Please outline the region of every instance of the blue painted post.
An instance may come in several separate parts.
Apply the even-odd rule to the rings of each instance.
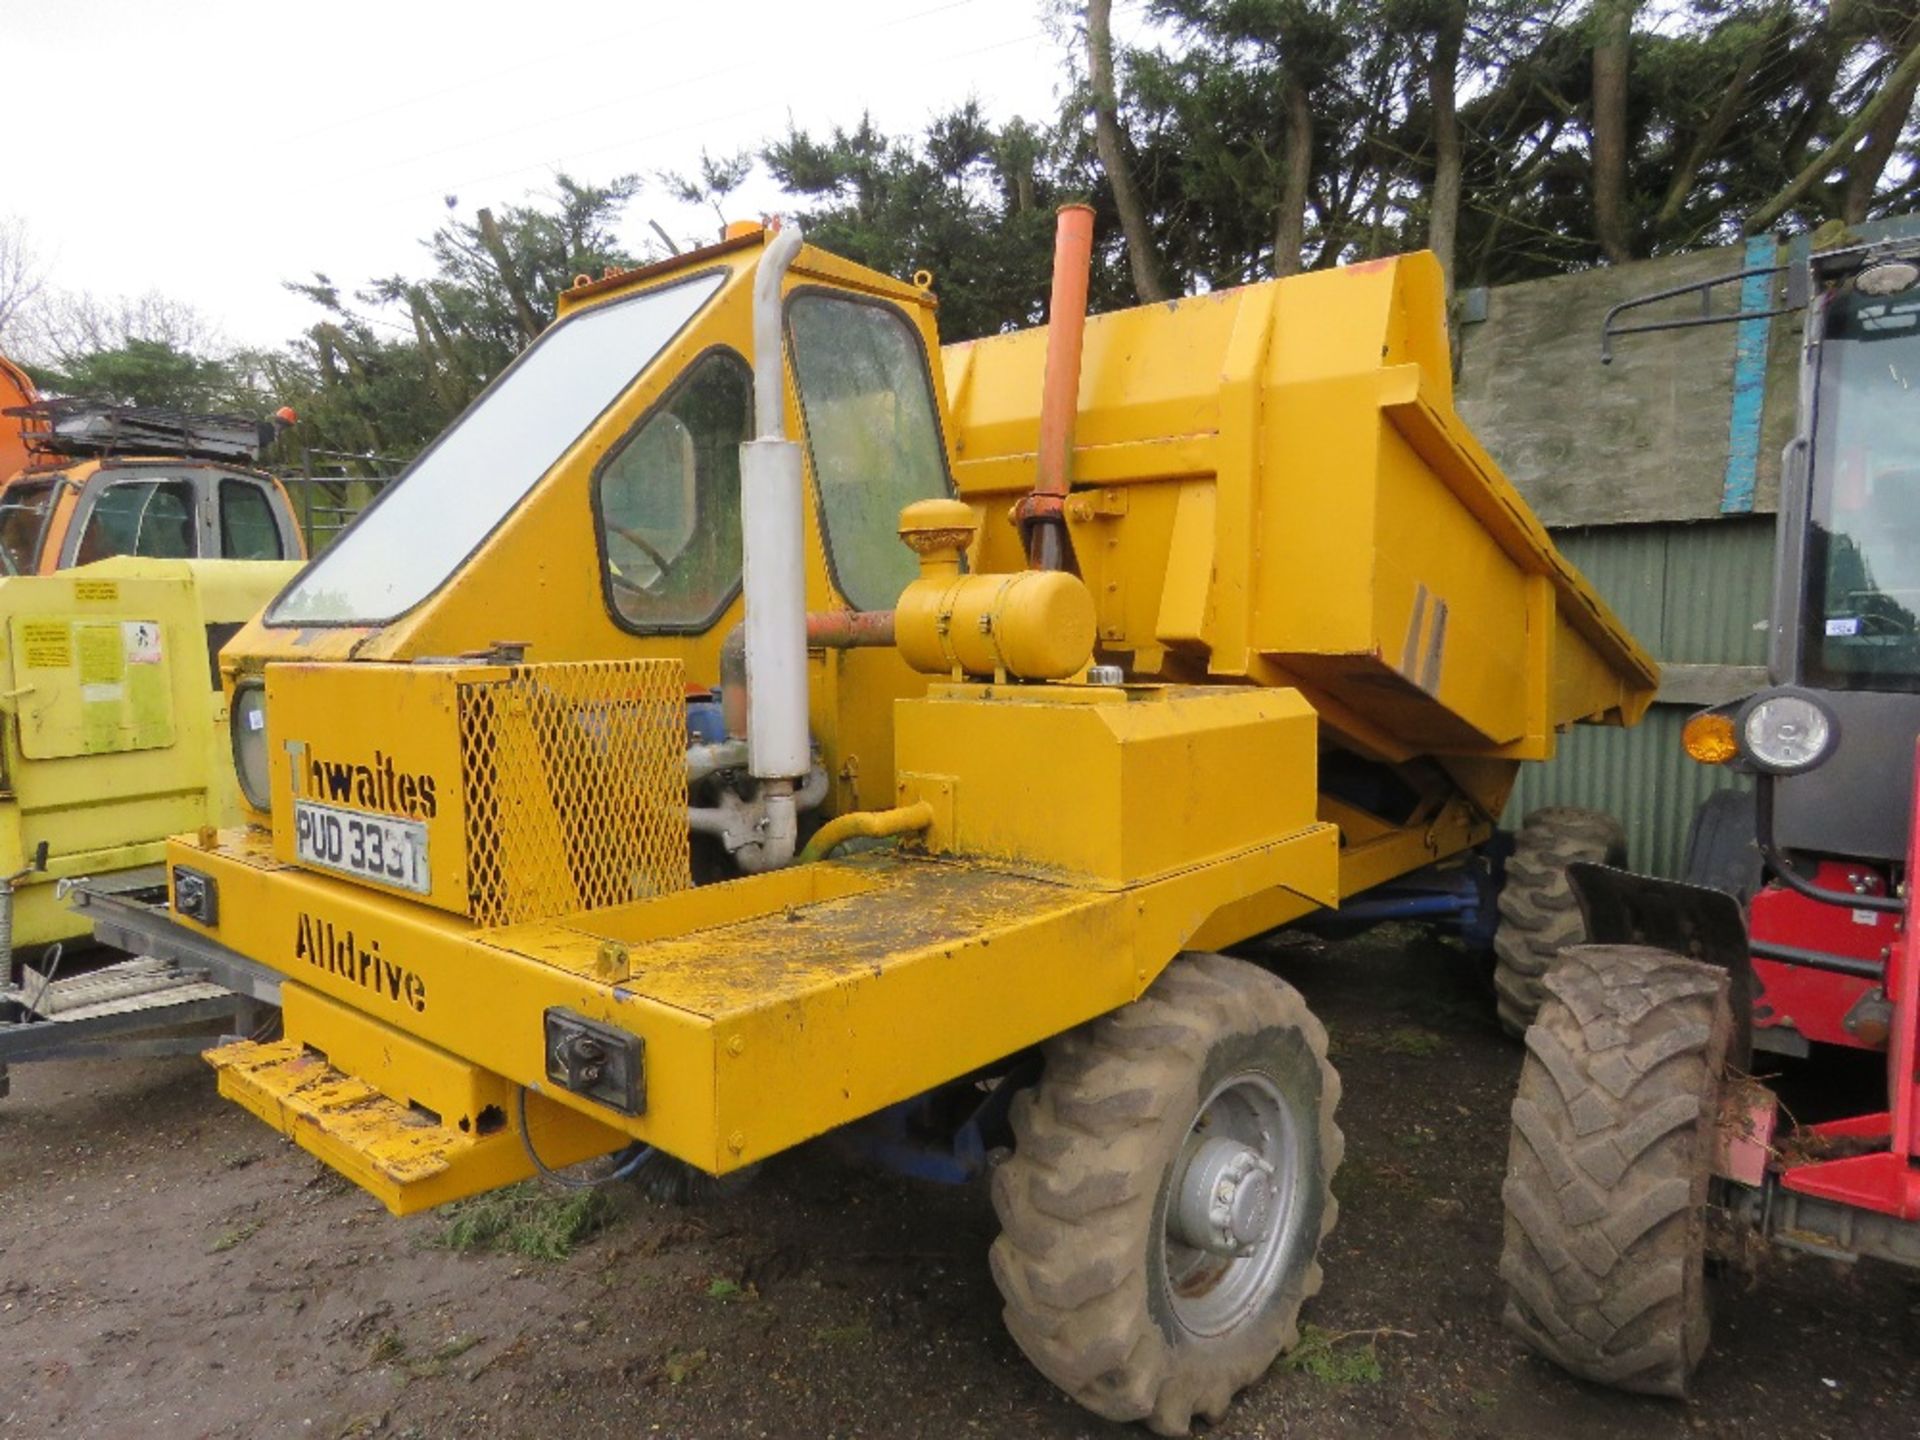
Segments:
[[[1745,514],[1753,511],[1762,422],[1771,320],[1765,317],[1739,321],[1735,327],[1735,355],[1730,413],[1729,445],[1720,511],[1730,514]],[[1742,314],[1765,311],[1771,307],[1774,275],[1749,275],[1741,284],[1739,306]],[[1742,269],[1755,270],[1774,264],[1777,244],[1770,234],[1747,238]]]

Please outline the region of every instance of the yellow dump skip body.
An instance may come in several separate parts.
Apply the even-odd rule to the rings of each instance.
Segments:
[[[178,924],[283,973],[287,1041],[218,1050],[222,1090],[404,1212],[531,1172],[516,1113],[552,1163],[639,1139],[722,1173],[989,1066],[1141,995],[1183,948],[1222,948],[1468,850],[1491,836],[1519,764],[1551,755],[1557,729],[1578,720],[1631,723],[1652,698],[1655,667],[1576,574],[1452,412],[1438,268],[1417,256],[1120,313],[1089,325],[1066,524],[1097,614],[1098,660],[1122,666],[1122,683],[915,672],[894,648],[815,648],[808,659],[810,726],[826,781],[819,817],[895,808],[927,823],[896,851],[795,865],[692,888],[686,867],[688,782],[675,764],[622,764],[617,781],[591,777],[639,708],[713,683],[737,598],[701,628],[637,635],[610,619],[593,529],[595,470],[717,348],[753,358],[752,295],[763,242],[752,236],[570,291],[564,318],[707,275],[712,296],[426,598],[391,619],[248,626],[222,659],[240,683],[263,681],[271,802],[216,838],[180,837],[168,847]],[[885,385],[926,384],[955,490],[979,522],[968,568],[977,580],[1024,564],[1009,507],[1032,483],[1044,334],[1036,331],[938,350],[931,294],[806,248],[785,280],[787,297],[833,291],[897,319],[912,357]],[[551,1036],[586,1024],[644,1051],[638,1093],[556,1068]],[[830,553],[823,489],[806,457],[805,581],[810,612],[851,608]],[[407,858],[377,872],[314,851],[315,802],[341,822],[378,821]],[[472,699],[485,692],[523,716],[514,782],[477,760]],[[880,454],[916,398],[882,387],[855,397],[851,429]],[[787,412],[799,438],[812,423],[788,368]],[[538,851],[549,867],[488,860]],[[855,455],[833,477],[843,504]]]
[[[1396,761],[1419,754],[1547,759],[1556,729],[1576,721],[1637,721],[1658,685],[1655,664],[1577,572],[1454,412],[1440,271],[1424,252],[1095,317],[1086,326],[1068,518],[1076,559],[1098,602],[1101,642],[1139,674],[1299,684],[1343,738]],[[1033,483],[1046,333],[1043,328],[947,347],[944,353],[958,488],[987,515],[984,570],[1018,566],[1014,534],[996,518]]]

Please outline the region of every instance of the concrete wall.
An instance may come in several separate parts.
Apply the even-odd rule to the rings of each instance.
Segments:
[[[1733,246],[1496,288],[1462,296],[1456,399],[1462,414],[1549,527],[1701,520],[1724,514],[1732,436],[1741,433],[1748,451],[1761,449],[1757,473],[1750,470],[1751,509],[1769,513],[1777,504],[1778,442],[1767,450],[1759,407],[1735,417],[1736,357],[1744,326],[1721,324],[1622,338],[1612,365],[1600,363],[1602,324],[1609,307],[1636,296],[1739,271],[1747,261],[1745,247]],[[1785,394],[1789,435],[1795,346],[1788,324],[1759,325],[1767,395]],[[1700,299],[1687,298],[1633,313],[1631,322],[1699,316]],[[1731,285],[1715,296],[1714,311],[1733,314],[1740,288]]]

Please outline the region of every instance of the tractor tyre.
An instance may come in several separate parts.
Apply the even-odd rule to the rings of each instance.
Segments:
[[[1501,1275],[1506,1291],[1504,1323],[1534,1351],[1581,1378],[1627,1391],[1682,1398],[1708,1343],[1710,1322],[1704,1266],[1714,1133],[1732,1020],[1726,972],[1665,951],[1635,946],[1582,946],[1570,950],[1545,980],[1548,997],[1527,1037],[1527,1053],[1512,1114]]]
[[[1217,1422],[1235,1396],[1297,1342],[1299,1309],[1322,1285],[1317,1252],[1338,1211],[1330,1186],[1345,1144],[1333,1118],[1341,1084],[1327,1057],[1326,1032],[1295,989],[1248,962],[1210,954],[1188,954],[1174,961],[1139,1000],[1048,1042],[1041,1080],[1015,1098],[1010,1114],[1016,1148],[993,1174],[992,1196],[1002,1228],[990,1254],[1009,1332],[1035,1366],[1082,1405],[1109,1420],[1144,1421],[1159,1435],[1185,1435],[1195,1414]]]
[[[1504,1031],[1517,1038],[1524,1034],[1544,998],[1542,980],[1563,949],[1586,941],[1584,921],[1567,876],[1567,867],[1578,862],[1626,866],[1626,835],[1620,821],[1601,811],[1553,806],[1527,814],[1506,863],[1505,880],[1497,904],[1499,919],[1494,941],[1495,960],[1494,981],[1497,1014]]]

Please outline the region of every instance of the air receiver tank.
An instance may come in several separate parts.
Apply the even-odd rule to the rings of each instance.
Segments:
[[[961,574],[961,553],[973,543],[976,527],[971,509],[959,500],[936,499],[917,502],[901,512],[900,538],[919,555],[920,575],[902,593],[895,610],[895,643],[902,657],[921,673],[1031,680],[1061,680],[1079,673],[1089,663],[1095,639],[1095,608],[1084,583],[1075,575],[1059,570],[1025,570],[1002,574]]]

